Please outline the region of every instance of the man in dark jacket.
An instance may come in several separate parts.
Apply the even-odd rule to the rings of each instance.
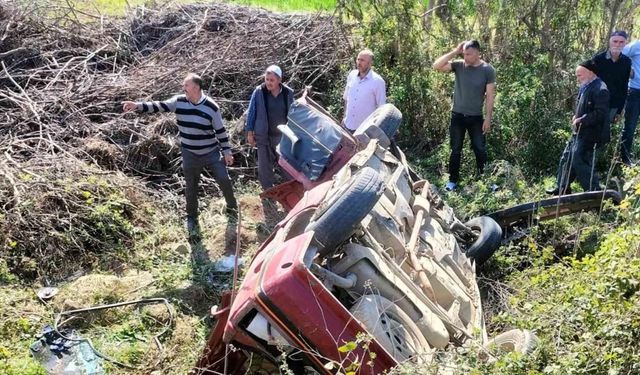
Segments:
[[[609,46],[607,50],[592,57],[597,70],[598,77],[604,81],[610,94],[610,106],[609,119],[611,123],[617,122],[624,108],[628,90],[628,84],[630,76],[632,63],[631,58],[621,53],[627,42],[627,34],[623,31],[614,31],[609,38]]]
[[[577,66],[576,75],[580,88],[575,113],[571,124],[573,133],[565,148],[560,161],[557,177],[557,187],[546,191],[550,194],[571,194],[570,183],[577,178],[584,191],[600,190],[597,174],[594,167],[596,149],[603,138],[603,130],[608,120],[609,112],[609,93],[605,83],[596,74],[596,67],[591,59]]]
[[[607,50],[594,56],[593,58],[599,78],[603,80],[606,85],[610,95],[608,121],[603,129],[603,137],[600,144],[601,147],[610,140],[611,134],[611,124],[617,123],[625,106],[628,90],[628,85],[631,72],[632,62],[630,58],[621,53],[627,42],[627,34],[623,31],[614,31],[609,38],[609,46]],[[620,153],[622,161],[626,164],[630,164],[630,160],[631,156],[630,151],[633,134],[629,130],[625,123],[625,128],[621,136]],[[631,139],[628,138],[631,133]]]
[[[274,169],[278,160],[276,148],[280,141],[281,133],[276,126],[287,124],[287,117],[289,109],[293,101],[293,90],[282,83],[282,71],[277,65],[271,65],[266,70],[263,84],[257,86],[252,95],[250,102],[245,129],[247,133],[248,142],[253,146],[258,148],[258,178],[264,191],[274,186]],[[281,172],[288,178],[286,172]]]

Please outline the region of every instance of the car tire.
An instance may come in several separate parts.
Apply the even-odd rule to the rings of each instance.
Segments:
[[[388,351],[398,362],[402,362],[418,354],[430,352],[431,348],[418,327],[402,309],[392,302],[382,296],[371,294],[362,296],[358,299],[350,310],[351,314],[362,324],[378,343]]]
[[[496,221],[487,216],[481,216],[470,220],[464,224],[475,232],[476,231],[480,232],[477,238],[474,242],[466,251],[467,256],[473,259],[478,267],[489,259],[500,245],[502,238],[502,229]]]
[[[335,250],[335,248],[350,237],[357,226],[371,210],[378,200],[383,192],[384,182],[380,175],[373,168],[365,167],[352,176],[344,190],[341,189],[335,194],[339,194],[327,209],[322,212],[320,216],[313,221],[306,227],[305,231],[314,231],[314,241],[320,255],[324,256]]]
[[[528,330],[516,329],[512,329],[497,336],[490,340],[484,347],[490,350],[494,350],[496,349],[503,352],[517,352],[526,355],[530,355],[538,344],[538,340],[535,334]]]
[[[383,131],[389,140],[393,139],[402,121],[402,113],[392,104],[387,103],[379,107],[365,119],[358,129],[353,133],[356,137],[360,134],[368,134],[367,131],[372,126],[376,127]]]

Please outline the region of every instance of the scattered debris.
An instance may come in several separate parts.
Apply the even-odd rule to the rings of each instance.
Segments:
[[[236,256],[232,254],[233,255],[224,256],[214,263],[214,270],[221,273],[228,273],[233,272],[236,264]],[[244,266],[245,260],[242,256],[237,259],[237,266],[240,267]]]
[[[52,287],[43,287],[38,290],[36,294],[38,294],[37,295],[41,301],[45,302],[53,298],[58,292],[58,288]]]
[[[72,330],[63,330],[61,334],[51,326],[46,324],[41,333],[36,336],[36,340],[30,347],[31,354],[40,363],[49,374],[56,375],[100,375],[105,373],[102,364],[102,360],[94,351],[90,344],[79,336]]]
[[[95,356],[124,368],[149,370],[162,360],[163,356],[164,348],[159,338],[169,331],[173,324],[174,320],[174,315],[170,303],[164,298],[152,298],[95,306],[67,311],[63,311],[56,316],[53,327],[48,326],[43,330],[43,335],[50,351],[55,354],[63,353],[75,345],[82,349],[82,358],[87,360],[93,358],[83,353],[90,350]],[[86,313],[133,305],[152,305],[161,303],[165,306],[167,313],[167,318],[165,322],[164,327],[160,332],[153,336],[153,340],[158,350],[158,354],[156,357],[156,363],[143,367],[135,366],[121,362],[102,353],[97,350],[89,339],[78,336],[73,330],[60,328],[66,323],[70,322],[73,318],[79,314]],[[43,352],[42,344],[35,343],[36,347],[32,348],[32,352]],[[69,374],[79,374],[77,375],[94,374],[93,372],[71,372]],[[45,351],[42,357],[46,362],[50,360]],[[61,364],[54,361],[55,366],[60,366]],[[75,360],[76,355],[70,360]],[[68,374],[64,371],[62,374]],[[98,371],[96,374],[102,374]]]

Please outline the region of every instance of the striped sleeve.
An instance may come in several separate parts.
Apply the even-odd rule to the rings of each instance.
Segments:
[[[163,101],[139,102],[137,104],[137,108],[139,112],[147,113],[166,112],[175,112],[176,108],[177,96],[175,96],[170,99]]]
[[[231,151],[230,141],[227,133],[222,121],[222,116],[219,110],[214,112],[212,120],[213,127],[215,131],[215,135],[222,149],[223,154],[231,154],[232,150]]]

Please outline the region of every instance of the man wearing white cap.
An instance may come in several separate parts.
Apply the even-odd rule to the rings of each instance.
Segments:
[[[356,68],[348,74],[347,81],[343,97],[345,101],[345,116],[343,122],[344,126],[353,133],[358,128],[367,117],[379,107],[386,103],[386,88],[384,79],[372,69],[373,58],[374,56],[371,50],[365,49],[358,54],[356,61]]]
[[[280,143],[281,134],[276,126],[286,124],[288,111],[293,101],[293,90],[282,83],[282,69],[274,64],[265,69],[264,83],[256,87],[251,97],[245,129],[247,133],[248,142],[253,146],[258,148],[258,178],[264,191],[274,186],[274,169],[277,163],[276,146]],[[283,170],[284,178],[289,177]]]

